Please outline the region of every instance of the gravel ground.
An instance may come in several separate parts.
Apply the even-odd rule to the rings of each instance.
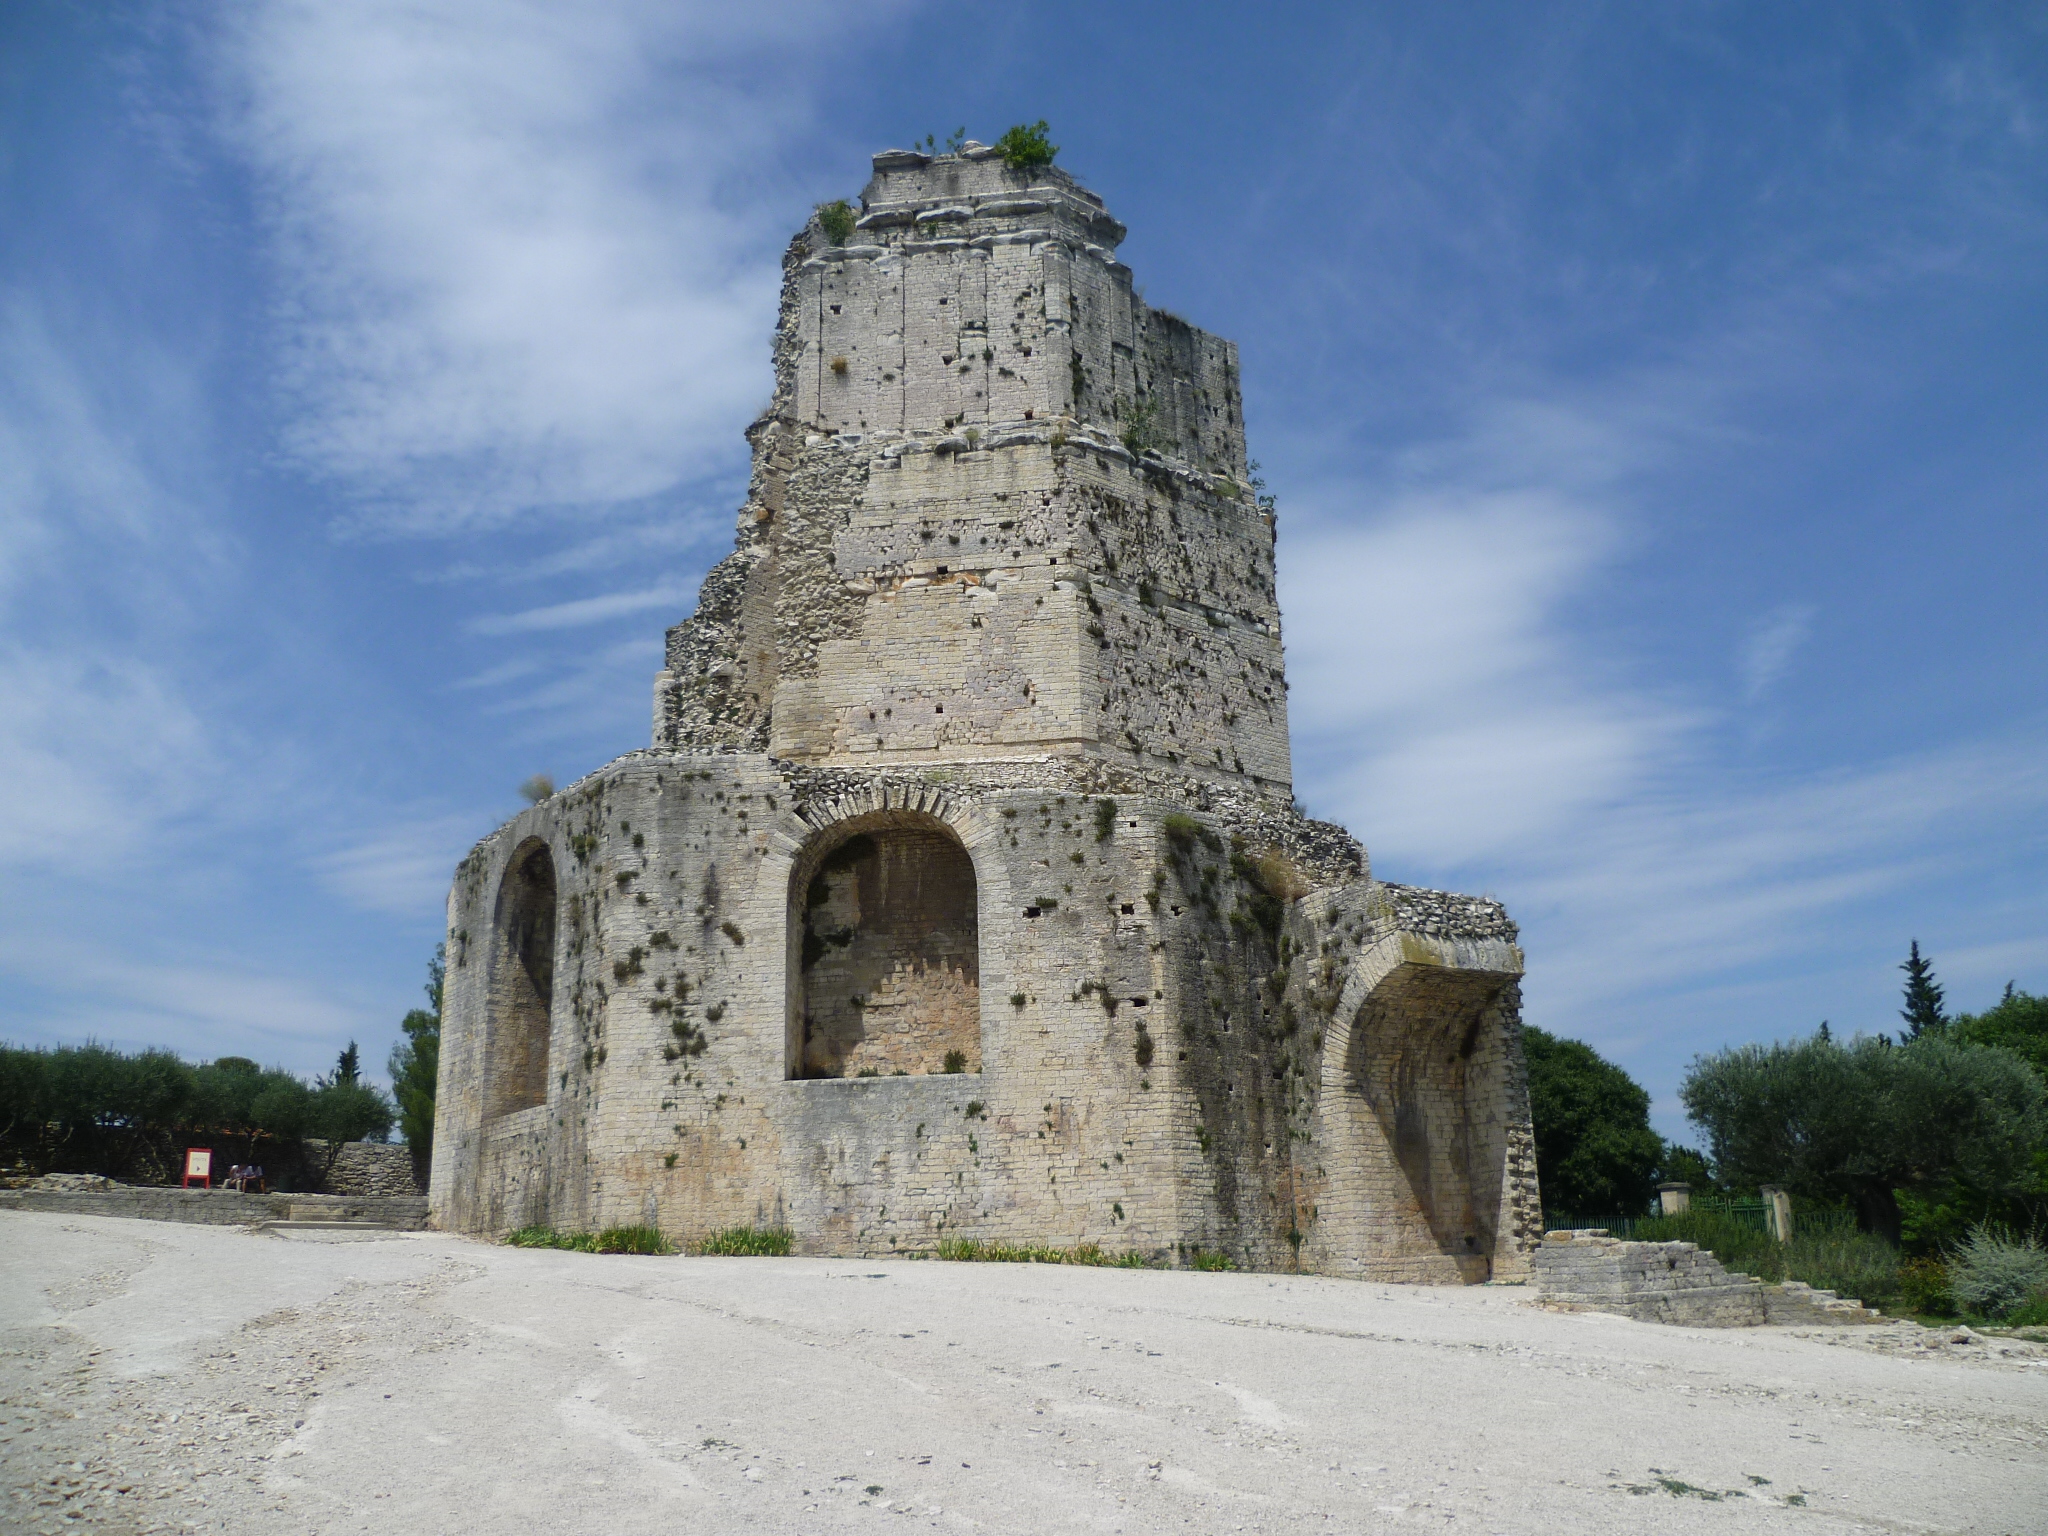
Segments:
[[[1300,1532],[2048,1532],[2048,1350],[1897,1325],[1836,1330],[1689,1330],[1534,1307],[1518,1288],[1426,1289],[1293,1277],[849,1260],[653,1259],[505,1249],[436,1234],[273,1234],[102,1218],[8,1213],[0,1220],[0,1528],[12,1532],[607,1533],[887,1530]]]

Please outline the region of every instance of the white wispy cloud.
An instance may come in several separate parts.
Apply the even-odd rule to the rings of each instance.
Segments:
[[[49,934],[13,935],[0,939],[0,967],[24,982],[47,989],[53,1000],[47,1011],[16,1015],[9,1034],[18,1039],[73,1043],[91,1039],[123,1049],[163,1047],[200,1061],[237,1053],[304,1072],[325,1067],[345,1040],[380,1041],[391,1031],[391,1021],[373,1008],[338,994],[332,982],[195,958],[183,964],[129,959],[113,948]]]
[[[284,295],[277,317],[294,413],[288,439],[304,461],[348,487],[372,526],[432,531],[496,519],[522,508],[609,502],[651,494],[738,454],[737,430],[769,392],[766,352],[779,281],[775,256],[804,209],[799,190],[779,169],[783,150],[807,124],[805,79],[892,7],[784,3],[748,6],[609,0],[571,9],[514,0],[373,0],[347,7],[285,2],[238,14],[222,30],[221,56],[239,102],[230,133],[260,174],[274,268]]]
[[[1810,636],[1817,609],[1807,604],[1788,604],[1780,607],[1753,625],[1744,643],[1740,660],[1744,700],[1753,703],[1760,699],[1783,674],[1798,650]]]
[[[1378,875],[1475,884],[1509,899],[1533,946],[1527,993],[1532,1020],[1644,1056],[1652,1081],[1667,1088],[1680,1053],[1783,1024],[1782,1008],[1742,991],[1770,964],[1830,965],[1844,924],[1914,887],[1990,866],[2028,840],[2048,848],[2048,732],[2039,721],[2001,722],[1976,739],[1800,771],[1746,762],[1736,720],[1700,686],[1673,685],[1583,621],[1584,605],[1625,575],[1650,520],[1624,470],[1655,463],[1657,434],[1614,422],[1560,428],[1552,405],[1545,430],[1525,440],[1497,431],[1498,410],[1467,439],[1410,456],[1381,482],[1326,483],[1298,497],[1281,550],[1299,784],[1313,809],[1344,821],[1366,842]],[[1813,608],[1787,604],[1754,625],[1740,654],[1744,698],[1751,703],[1781,676],[1813,625]],[[2018,911],[1957,959],[1957,975],[2043,952]],[[1690,1037],[1702,1011],[1669,1004],[1688,997],[1720,1021],[1715,1039]],[[1603,445],[1591,475],[1582,456],[1552,451],[1558,441]],[[1646,421],[1635,401],[1615,421]]]
[[[409,819],[386,826],[368,838],[312,859],[313,867],[325,885],[357,908],[411,918],[440,910],[445,902],[452,870],[484,829],[475,816],[441,815]]]
[[[538,607],[510,614],[480,616],[469,624],[473,633],[488,636],[548,631],[587,626],[652,609],[673,609],[692,600],[695,594],[680,586],[667,585],[633,592],[613,593]]]
[[[9,787],[11,813],[0,826],[0,865],[97,873],[136,855],[167,823],[200,803],[222,766],[214,734],[186,681],[168,664],[197,594],[210,590],[222,570],[222,540],[175,487],[191,472],[182,449],[206,436],[193,380],[147,338],[110,337],[104,321],[59,299],[0,291],[0,781]]]

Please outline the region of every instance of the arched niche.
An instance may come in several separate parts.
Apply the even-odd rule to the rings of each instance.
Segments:
[[[495,906],[487,1029],[486,1115],[493,1118],[546,1103],[556,928],[557,885],[552,855],[544,842],[534,838],[515,851],[503,877]]]
[[[924,812],[881,811],[837,824],[819,836],[793,869],[789,901],[789,1030],[786,1074],[792,1078],[833,1078],[978,1071],[982,1061],[976,876],[972,860],[952,827]]]
[[[1374,988],[1352,1026],[1346,1068],[1351,1088],[1378,1128],[1377,1144],[1390,1158],[1392,1204],[1381,1209],[1383,1256],[1414,1264],[1430,1255],[1467,1281],[1484,1281],[1490,1275],[1503,1193],[1498,1129],[1501,1021],[1495,1011],[1505,978],[1497,974],[1409,963],[1398,967]]]

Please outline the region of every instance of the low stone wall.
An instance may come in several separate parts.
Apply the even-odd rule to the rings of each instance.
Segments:
[[[401,1197],[424,1196],[426,1192],[418,1179],[413,1152],[404,1144],[345,1142],[323,1179],[325,1194],[358,1197]],[[316,1170],[324,1161],[329,1144],[314,1140],[306,1142],[309,1158]]]
[[[214,1225],[248,1225],[276,1221],[353,1221],[417,1231],[426,1225],[426,1200],[420,1196],[374,1197],[296,1194],[243,1194],[236,1191],[129,1186],[59,1175],[24,1189],[0,1191],[0,1209],[174,1221]]]
[[[1532,1260],[1533,1277],[1546,1303],[1603,1311],[1647,1321],[1701,1327],[1862,1324],[1882,1320],[1877,1312],[1794,1280],[1770,1286],[1746,1274],[1727,1271],[1713,1254],[1687,1242],[1627,1242],[1611,1238],[1603,1228],[1548,1232]]]

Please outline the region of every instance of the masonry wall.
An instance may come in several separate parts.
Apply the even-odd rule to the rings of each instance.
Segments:
[[[1270,519],[1248,483],[1235,348],[1137,300],[1113,249],[1123,229],[1062,172],[1012,173],[997,158],[880,156],[856,239],[834,247],[815,223],[794,241],[786,262],[774,402],[750,435],[756,460],[734,554],[710,576],[696,615],[672,631],[654,702],[657,746],[755,748],[804,763],[900,765],[1006,759],[1024,751],[1103,753],[1283,789],[1291,782]]]
[[[466,862],[454,899],[433,1207],[446,1225],[486,1231],[542,1221],[576,1229],[646,1220],[687,1241],[730,1224],[787,1224],[808,1252],[921,1252],[949,1233],[1037,1243],[1093,1243],[1170,1259],[1221,1250],[1243,1265],[1438,1280],[1486,1278],[1535,1217],[1501,1223],[1517,1199],[1498,1138],[1459,1117],[1498,1115],[1506,1060],[1519,1058],[1507,978],[1482,972],[1448,1011],[1409,987],[1397,1034],[1465,1053],[1455,1099],[1434,1105],[1423,1167],[1333,1130],[1321,1107],[1325,1081],[1347,1082],[1346,1032],[1331,1028],[1364,956],[1402,932],[1394,899],[1312,830],[1146,796],[1120,799],[1056,788],[808,772],[755,754],[636,754],[519,817]],[[841,1076],[820,1077],[799,1023],[819,986],[845,982],[804,939],[814,890],[833,933],[854,927],[845,876],[858,868],[827,869],[832,853],[883,827],[908,828],[967,856],[974,876],[977,1052],[964,1073],[946,1074],[942,1054],[967,1040],[937,1007],[915,1032],[840,1059]],[[493,1118],[473,1090],[492,990],[479,965],[506,868],[537,839],[555,853],[561,899],[548,1104]],[[1435,1233],[1426,1186],[1459,1188],[1458,1233]],[[924,923],[881,935],[890,975]],[[941,868],[933,896],[944,907],[959,878]]]

